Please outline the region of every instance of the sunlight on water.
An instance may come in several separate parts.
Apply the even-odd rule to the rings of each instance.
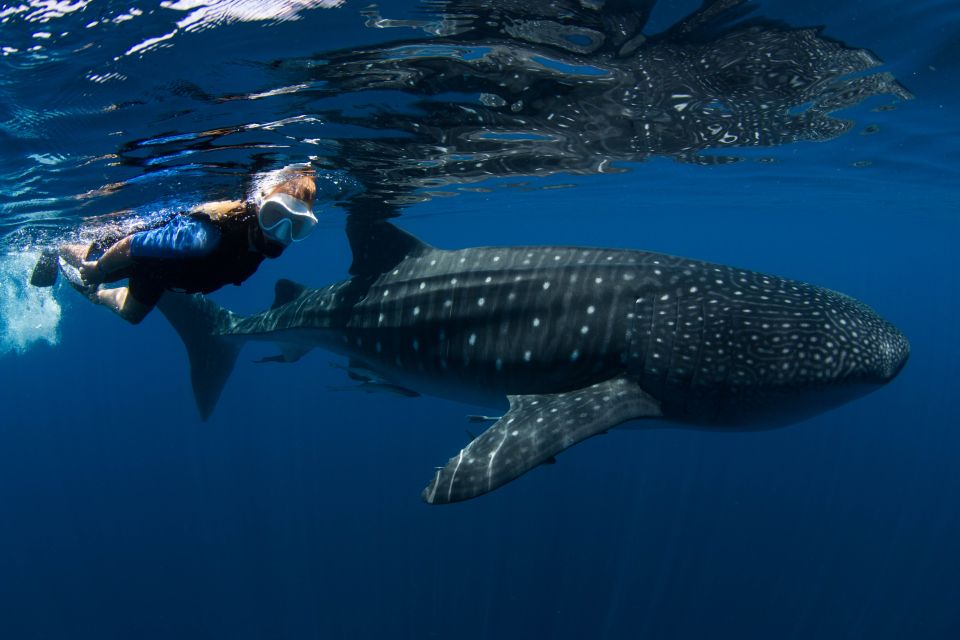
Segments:
[[[55,346],[59,340],[58,329],[62,310],[53,295],[53,289],[33,287],[29,284],[30,275],[39,254],[23,253],[0,256],[0,356],[10,353],[23,354],[36,343],[43,341]]]

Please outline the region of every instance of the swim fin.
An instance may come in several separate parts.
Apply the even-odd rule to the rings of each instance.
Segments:
[[[59,270],[58,257],[58,253],[56,249],[52,248],[45,248],[41,254],[33,270],[30,280],[31,285],[37,287],[51,287],[56,284]]]

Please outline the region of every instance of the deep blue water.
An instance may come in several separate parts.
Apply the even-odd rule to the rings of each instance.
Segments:
[[[727,433],[643,427],[593,438],[492,494],[454,506],[426,506],[418,496],[434,470],[468,442],[464,415],[487,411],[429,397],[413,399],[351,391],[335,356],[316,351],[292,366],[253,365],[271,346],[248,345],[210,421],[200,422],[191,396],[185,352],[160,313],[132,327],[60,285],[46,298],[21,286],[40,246],[75,236],[91,217],[129,208],[142,216],[204,198],[236,195],[248,173],[308,161],[331,178],[366,170],[337,155],[345,140],[390,138],[368,115],[380,104],[421,118],[420,107],[394,92],[352,88],[324,95],[322,82],[299,73],[312,55],[430,36],[411,27],[366,27],[365,2],[300,9],[296,21],[269,2],[209,3],[201,16],[186,7],[77,2],[62,17],[40,11],[48,3],[0,4],[0,247],[4,256],[0,301],[0,638],[25,638],[951,638],[960,637],[960,421],[957,413],[960,204],[956,109],[960,79],[960,8],[952,2],[759,2],[754,13],[795,27],[823,25],[825,37],[871,51],[913,99],[877,94],[836,112],[853,125],[837,137],[726,151],[746,161],[704,165],[664,153],[612,162],[624,172],[508,170],[495,164],[467,183],[406,184],[404,195],[436,194],[399,209],[398,225],[439,247],[555,243],[640,248],[731,264],[812,282],[860,298],[900,328],[911,341],[912,357],[899,378],[870,395],[783,430]],[[243,284],[213,294],[219,303],[244,314],[267,307],[280,276],[318,286],[344,277],[351,257],[343,232],[344,208],[326,207],[319,231]],[[665,29],[699,3],[660,3],[646,32]],[[425,19],[413,2],[381,4],[383,18]],[[262,99],[250,95],[301,84],[309,87]],[[413,148],[391,139],[401,161]],[[130,49],[171,32],[158,46]],[[574,158],[603,156],[573,146]]]

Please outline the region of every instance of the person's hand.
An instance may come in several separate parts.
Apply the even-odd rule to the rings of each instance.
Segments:
[[[103,275],[98,266],[98,261],[83,261],[79,268],[80,275],[85,285],[98,285],[104,282]]]

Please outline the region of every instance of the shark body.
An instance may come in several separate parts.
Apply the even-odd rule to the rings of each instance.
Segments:
[[[242,319],[198,296],[166,295],[160,307],[184,338],[192,361],[194,388],[202,414],[209,415],[244,340],[268,340],[299,351],[319,347],[350,357],[351,366],[375,372],[381,379],[421,393],[510,409],[440,469],[421,495],[430,504],[470,499],[503,485],[579,441],[635,419],[659,419],[682,425],[718,429],[762,429],[791,423],[876,389],[896,376],[909,356],[909,343],[897,329],[860,301],[813,285],[736,268],[650,252],[572,247],[489,247],[450,251],[432,248],[384,221],[347,228],[354,251],[353,278],[313,290],[287,281],[279,281],[273,308]]]

